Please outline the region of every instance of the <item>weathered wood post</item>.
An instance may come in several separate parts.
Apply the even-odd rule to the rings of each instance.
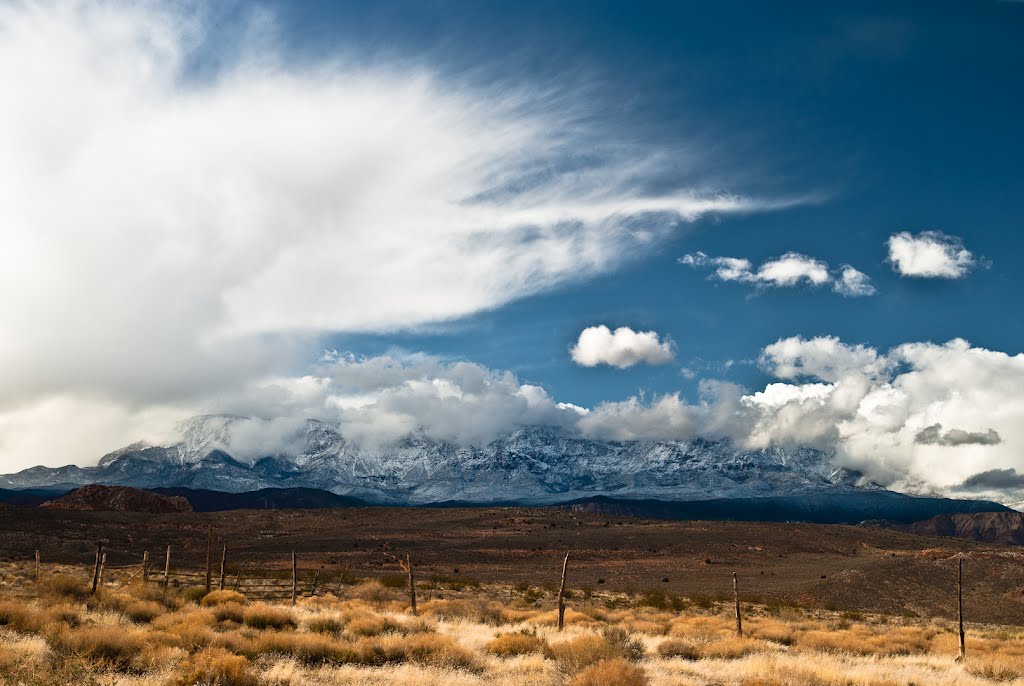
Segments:
[[[319,576],[320,573],[318,569],[314,574],[313,580],[311,586],[311,597],[315,597],[317,595],[317,591]]]
[[[558,594],[558,612],[557,629],[560,633],[564,627],[564,623],[565,605],[564,598],[566,582],[567,569],[567,565],[569,558],[569,552],[567,552],[563,562],[560,587]]]
[[[102,588],[104,577],[107,559],[107,553],[105,552],[101,555],[101,559],[98,576],[98,585]]]
[[[965,635],[963,619],[962,579],[963,564],[963,560],[962,556],[958,556],[958,568],[957,585],[958,607],[959,641],[959,654],[956,661],[963,661],[965,658]]]
[[[171,562],[171,546],[169,543],[166,548],[165,565],[163,582],[165,591],[169,589],[169,585]]]
[[[41,554],[38,548],[35,550],[34,565],[34,570],[35,582],[38,584],[40,580],[41,570]]]
[[[297,558],[296,553],[292,550],[292,594],[291,599],[293,607],[297,601],[297,588],[298,584],[297,575]]]
[[[219,589],[224,591],[226,582],[226,570],[227,550],[228,548],[226,543],[223,545],[220,566],[220,578]]]
[[[149,579],[149,551],[144,551],[142,566],[142,582],[144,587],[148,583]]]
[[[91,590],[91,594],[95,594],[97,590],[99,583],[100,570],[102,551],[103,544],[100,541],[97,545],[96,555],[95,556],[94,571]]]
[[[743,634],[742,625],[742,619],[740,603],[738,591],[738,582],[737,573],[733,571],[734,598],[735,610],[736,628],[737,636],[742,638]]]
[[[411,611],[414,616],[418,615],[414,573],[413,566],[411,561],[411,557],[408,553],[406,556],[406,564],[408,576],[409,591],[411,606]]]
[[[212,589],[212,566],[213,544],[213,531],[212,526],[208,526],[208,533],[206,565],[205,590],[208,595]]]

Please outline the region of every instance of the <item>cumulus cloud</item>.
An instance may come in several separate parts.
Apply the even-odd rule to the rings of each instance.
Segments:
[[[573,361],[582,366],[591,367],[603,364],[622,369],[642,363],[655,365],[669,363],[674,357],[673,343],[669,339],[661,340],[655,331],[637,332],[627,327],[620,327],[612,331],[605,325],[587,327],[580,334],[577,342],[570,351]]]
[[[860,297],[872,295],[876,292],[868,276],[849,265],[842,265],[837,272],[832,272],[826,262],[795,252],[790,252],[765,262],[755,269],[753,264],[749,259],[732,257],[711,257],[701,251],[679,257],[679,263],[696,268],[710,268],[714,270],[713,278],[723,281],[733,281],[752,284],[759,288],[772,288],[793,287],[804,284],[816,287],[831,284],[834,291],[845,297]]]
[[[209,398],[271,373],[290,371],[310,360],[324,331],[389,331],[458,318],[607,270],[654,249],[681,225],[706,215],[774,207],[778,204],[676,183],[681,156],[608,134],[593,115],[584,95],[528,84],[468,85],[421,64],[329,59],[297,65],[275,47],[272,18],[228,50],[194,6],[185,3],[44,1],[0,5],[0,222],[5,233],[0,268],[0,424],[50,436],[96,406],[125,417],[199,407]],[[76,450],[32,450],[9,431],[0,438],[0,460],[6,466],[86,460],[100,448],[89,439]],[[55,424],[26,425],[29,416],[56,422],[55,407],[77,408]],[[690,155],[686,178],[700,180],[700,155]]]
[[[925,278],[936,278],[957,279],[966,276],[976,264],[976,257],[965,248],[961,239],[938,231],[924,231],[914,235],[909,232],[903,231],[892,235],[888,240],[889,260],[894,270],[902,276]]]

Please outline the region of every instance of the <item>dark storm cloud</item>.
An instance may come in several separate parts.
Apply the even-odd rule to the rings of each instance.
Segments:
[[[959,429],[951,429],[943,434],[942,424],[934,424],[918,432],[915,438],[916,444],[927,445],[956,446],[965,445],[999,445],[1003,440],[993,428],[983,432],[969,432]]]

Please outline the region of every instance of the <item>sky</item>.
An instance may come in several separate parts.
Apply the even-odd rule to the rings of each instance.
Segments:
[[[38,465],[86,464],[135,439],[168,440],[177,422],[196,413],[227,412],[266,419],[261,451],[285,428],[310,416],[338,423],[353,442],[384,443],[414,431],[462,444],[483,443],[521,424],[548,424],[594,438],[659,440],[726,439],[748,448],[810,444],[889,488],[1024,500],[1024,322],[1018,317],[1024,255],[1024,3],[980,0],[917,2],[350,2],[196,3],[192,2],[0,2],[0,431],[0,472]]]

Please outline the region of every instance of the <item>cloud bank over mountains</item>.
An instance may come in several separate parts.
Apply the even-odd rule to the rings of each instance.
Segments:
[[[758,364],[777,380],[754,392],[725,381],[701,381],[701,397],[693,403],[677,394],[604,403],[588,409],[560,402],[542,387],[520,381],[514,374],[471,363],[446,361],[421,355],[362,358],[332,353],[309,375],[260,380],[236,396],[217,398],[217,409],[274,419],[254,422],[248,455],[243,441],[232,444],[243,458],[258,457],[292,436],[307,416],[338,423],[343,435],[357,443],[384,444],[414,433],[463,445],[480,445],[521,425],[549,425],[590,438],[609,440],[730,440],[749,449],[780,445],[810,446],[834,452],[839,465],[862,471],[869,479],[890,487],[918,492],[955,492],[967,485],[977,490],[994,480],[974,476],[1024,467],[1024,402],[1018,393],[1024,382],[1024,357],[974,347],[959,338],[944,344],[908,343],[884,352],[829,337],[791,337],[765,347]],[[989,488],[991,496],[1006,498],[1017,482],[1009,478],[1007,489]]]

